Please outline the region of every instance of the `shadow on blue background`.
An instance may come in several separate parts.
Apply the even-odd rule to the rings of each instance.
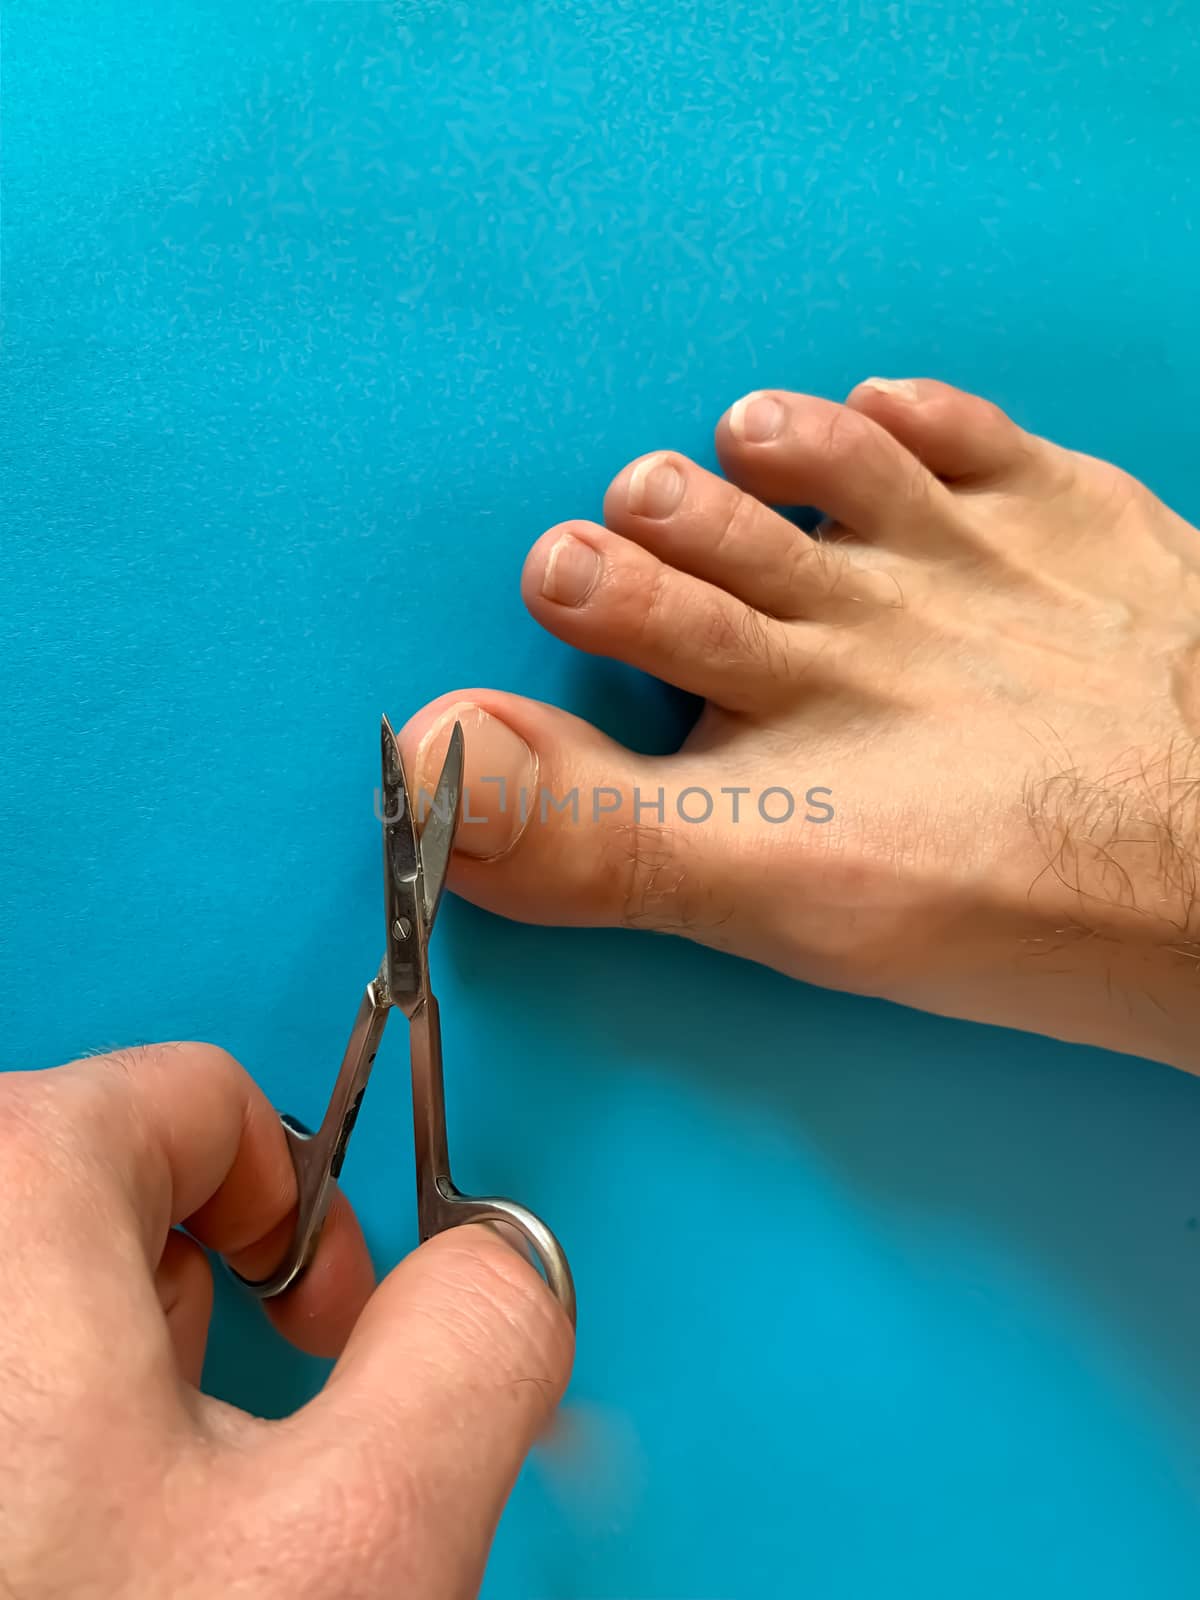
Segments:
[[[619,0],[520,6],[384,3],[10,4],[4,12],[4,673],[8,750],[0,787],[14,946],[1,968],[9,1065],[47,1065],[84,1049],[168,1035],[225,1043],[298,1115],[319,1109],[379,938],[373,730],[455,684],[490,682],[571,706],[632,744],[668,749],[694,708],[622,669],[577,661],[524,616],[515,585],[525,548],[552,521],[597,512],[605,483],[629,456],[665,444],[711,461],[711,423],[738,393],[774,382],[839,396],[866,373],[932,372],[990,394],[1039,431],[1122,461],[1192,518],[1200,512],[1194,469],[1197,25],[1183,6],[1143,15],[1114,4],[628,6]],[[703,1600],[1192,1595],[1199,1566],[1200,1084],[1165,1069],[809,990],[709,953],[643,936],[519,929],[452,903],[437,937],[453,1135],[463,1184],[516,1193],[551,1219],[571,1248],[582,1304],[574,1405],[587,1467],[547,1452],[525,1473],[500,1533],[486,1589],[489,1600]],[[344,1178],[383,1266],[414,1238],[408,1093],[402,1049],[388,1041]],[[321,1366],[284,1352],[253,1309],[222,1283],[207,1385],[265,1415],[287,1411],[319,1382]],[[48,1018],[34,999],[61,957],[70,908],[78,966],[70,1001]],[[87,817],[63,851],[63,808]]]

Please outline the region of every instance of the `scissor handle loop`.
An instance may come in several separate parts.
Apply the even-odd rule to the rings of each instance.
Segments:
[[[503,1197],[475,1197],[462,1194],[444,1181],[436,1187],[436,1196],[430,1208],[434,1214],[423,1223],[422,1231],[423,1239],[453,1227],[474,1223],[501,1223],[516,1229],[528,1243],[536,1264],[574,1329],[576,1322],[576,1296],[572,1273],[564,1249],[553,1232],[539,1217],[522,1205]]]

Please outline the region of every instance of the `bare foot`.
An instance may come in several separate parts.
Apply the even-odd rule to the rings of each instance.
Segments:
[[[548,630],[581,649],[622,659],[708,700],[679,754],[636,756],[562,710],[491,690],[461,690],[424,708],[404,730],[405,755],[430,784],[454,716],[464,719],[471,813],[485,820],[464,824],[450,886],[474,902],[520,920],[669,930],[813,981],[966,1018],[1025,1028],[1200,1067],[1190,1016],[1200,995],[1197,854],[1200,772],[1200,535],[1124,472],[1026,433],[988,402],[933,381],[866,382],[843,405],[775,390],[746,396],[719,421],[716,444],[728,481],[669,451],[646,456],[624,468],[605,496],[604,523],[563,522],[533,546],[522,577],[526,605]],[[827,520],[812,538],[768,506],[819,505]]]

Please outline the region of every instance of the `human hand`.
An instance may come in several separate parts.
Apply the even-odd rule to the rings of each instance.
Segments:
[[[339,1194],[311,1268],[291,1292],[266,1308],[277,1329],[302,1350],[339,1358],[323,1391],[289,1419],[265,1422],[197,1390],[214,1291],[205,1245],[250,1278],[266,1275],[284,1252],[296,1196],[294,1173],[277,1116],[251,1078],[222,1050],[190,1042],[129,1050],[46,1071],[0,1076],[0,1262],[6,1294],[0,1325],[0,1590],[26,1600],[214,1596],[442,1600],[476,1593],[500,1511],[530,1445],[546,1425],[568,1379],[573,1343],[567,1320],[530,1264],[486,1226],[463,1227],[433,1238],[377,1286],[354,1214]]]

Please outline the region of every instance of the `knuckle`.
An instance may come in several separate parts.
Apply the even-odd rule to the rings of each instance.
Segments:
[[[204,1041],[183,1040],[179,1041],[166,1041],[143,1047],[141,1053],[143,1057],[150,1056],[158,1064],[168,1067],[185,1059],[212,1074],[235,1078],[243,1076],[244,1070],[234,1056],[222,1046]]]
[[[664,795],[664,820],[637,819],[614,831],[619,854],[613,874],[618,885],[617,920],[625,928],[662,933],[681,933],[721,947],[736,911],[728,886],[713,881],[711,868],[704,859],[703,830],[677,826],[667,820],[671,799]]]
[[[164,1041],[119,1048],[104,1056],[92,1058],[85,1064],[87,1078],[103,1098],[112,1102],[114,1111],[124,1119],[132,1112],[136,1119],[147,1082],[159,1074],[166,1076],[187,1071],[197,1073],[221,1083],[223,1087],[237,1085],[245,1076],[244,1070],[232,1055],[221,1046],[199,1041]],[[122,1091],[114,1097],[113,1088]]]
[[[742,542],[750,543],[754,537],[754,525],[757,519],[759,508],[758,503],[742,491],[732,488],[725,502],[725,509],[716,526],[716,534],[710,553],[711,558],[721,559],[730,548]]]
[[[720,663],[741,655],[745,644],[747,623],[737,610],[718,603],[709,602],[699,607],[686,634],[689,650],[698,652],[703,659]]]
[[[637,586],[634,592],[638,609],[637,630],[643,642],[650,643],[661,637],[670,637],[669,617],[670,591],[672,575],[671,570],[661,563],[655,562],[649,575],[648,581]]]
[[[720,668],[738,667],[748,659],[757,661],[766,649],[766,620],[760,612],[731,597],[704,596],[701,603],[697,605],[686,629],[675,631],[685,640],[688,655],[697,655]]]
[[[846,571],[845,553],[837,545],[799,532],[789,551],[783,588],[790,595],[810,593],[821,599],[828,598],[839,585]]]
[[[836,465],[845,464],[858,455],[871,438],[872,428],[868,420],[857,412],[844,406],[833,406],[826,416],[824,427],[819,436],[819,443],[822,454]]]
[[[746,605],[736,619],[731,619],[735,645],[731,653],[754,662],[768,662],[773,652],[773,644],[769,619],[753,608]]]
[[[683,879],[672,832],[664,823],[639,818],[626,824],[615,833],[621,850],[619,884],[619,920],[623,927],[661,932],[679,925],[678,899]]]
[[[199,1069],[209,1075],[233,1078],[241,1075],[242,1069],[233,1057],[220,1046],[198,1041],[159,1041],[119,1047],[104,1054],[86,1058],[75,1066],[99,1083],[122,1081],[135,1088],[151,1073],[181,1070],[186,1066]]]

